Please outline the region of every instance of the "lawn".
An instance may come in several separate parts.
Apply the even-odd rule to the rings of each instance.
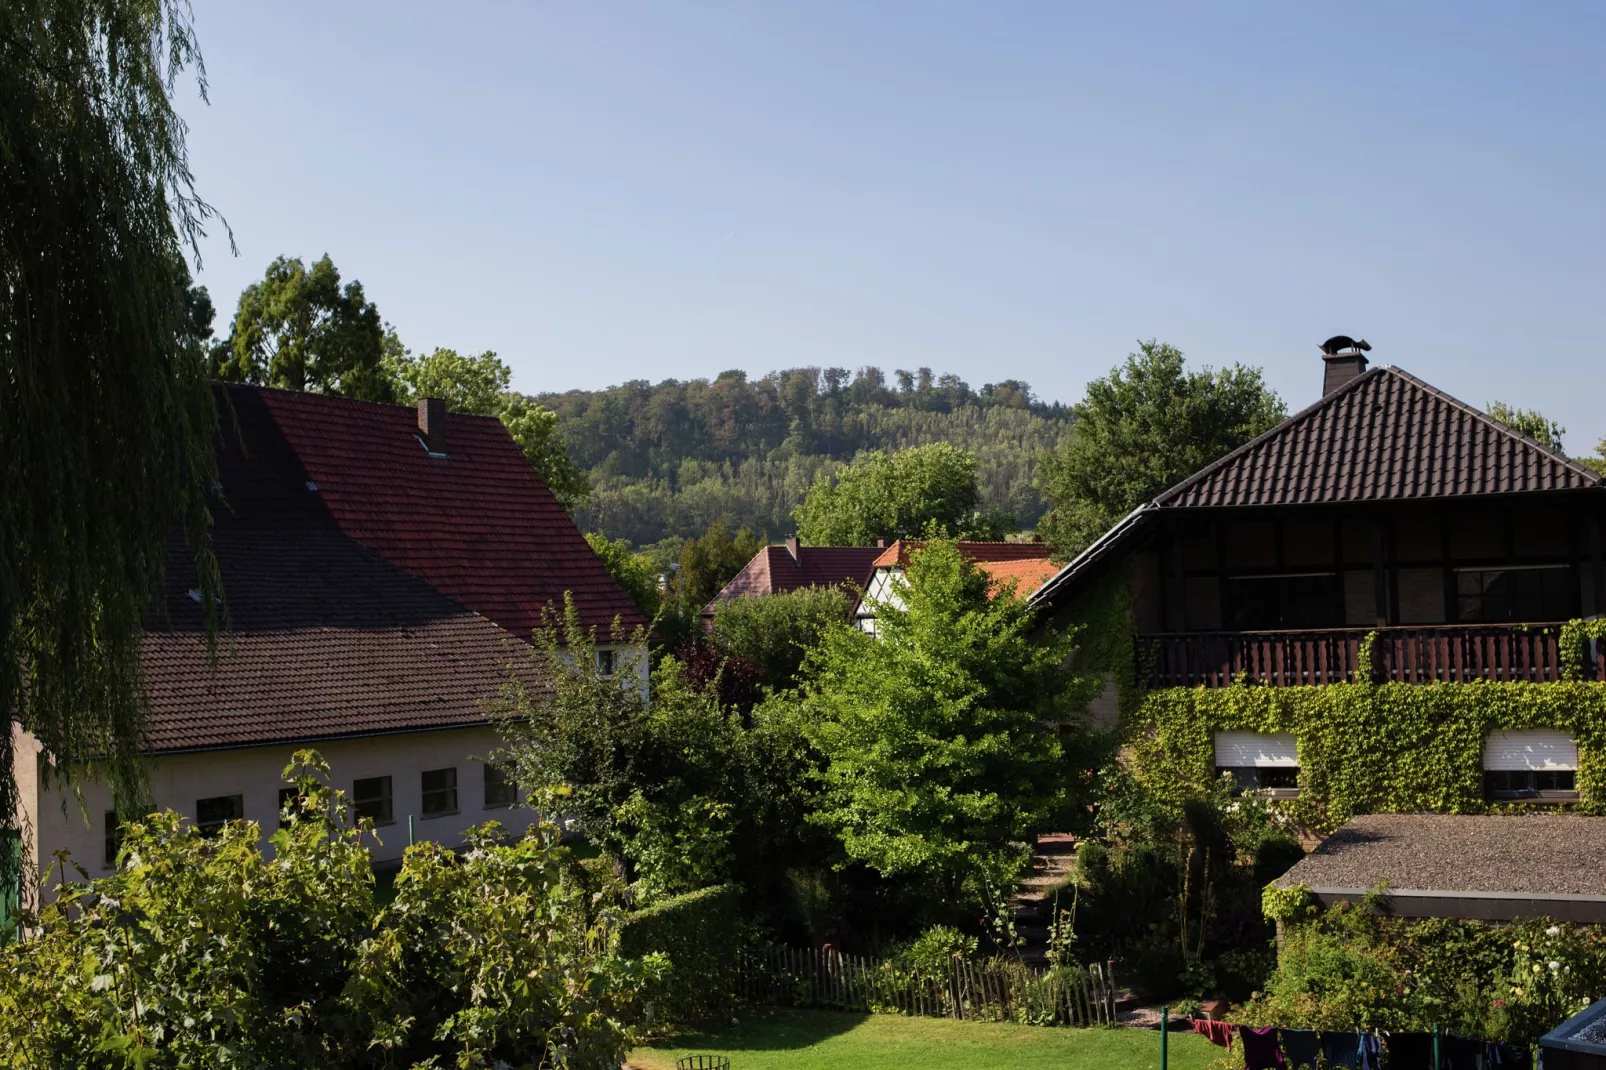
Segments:
[[[629,1064],[642,1070],[673,1070],[676,1057],[697,1053],[722,1054],[731,1058],[731,1070],[981,1070],[1050,1070],[1061,1066],[1082,1070],[1155,1070],[1159,1064],[1159,1033],[1149,1030],[1056,1028],[793,1009],[742,1019],[740,1023],[688,1031],[630,1053]],[[1201,1070],[1214,1058],[1227,1054],[1196,1035],[1172,1032],[1169,1039],[1170,1070]]]

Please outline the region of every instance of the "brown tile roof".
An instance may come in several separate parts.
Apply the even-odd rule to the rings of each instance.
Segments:
[[[1285,888],[1303,884],[1315,889],[1369,889],[1385,879],[1395,890],[1606,896],[1606,869],[1598,861],[1606,855],[1606,818],[1571,815],[1498,815],[1380,814],[1354,818],[1275,883]]]
[[[784,544],[762,547],[748,563],[702,610],[702,616],[712,616],[720,602],[748,595],[762,596],[780,593],[804,587],[850,585],[863,588],[873,570],[873,563],[883,550],[876,547],[821,547],[799,546],[797,559]]]
[[[1601,485],[1602,477],[1398,368],[1383,366],[1369,370],[1306,409],[1158,496],[1153,505],[1164,508],[1358,502],[1571,489]]]

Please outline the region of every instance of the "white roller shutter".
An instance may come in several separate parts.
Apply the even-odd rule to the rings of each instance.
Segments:
[[[1266,734],[1237,731],[1224,731],[1215,734],[1215,765],[1219,768],[1298,768],[1295,738],[1289,733]]]
[[[1484,769],[1494,771],[1524,771],[1533,770],[1576,771],[1578,767],[1578,751],[1574,739],[1565,732],[1544,729],[1490,733],[1484,752]]]

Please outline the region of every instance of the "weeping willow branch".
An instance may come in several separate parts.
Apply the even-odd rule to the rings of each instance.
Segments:
[[[190,278],[185,265],[213,211],[196,195],[185,155],[185,126],[169,100],[179,75],[192,68],[204,97],[205,79],[186,4],[172,0],[9,0],[0,6],[0,488],[0,711],[45,746],[44,774],[67,778],[85,761],[103,762],[120,806],[136,805],[145,797],[139,752],[144,712],[139,654],[141,627],[163,588],[169,534],[180,527],[188,538],[211,634],[217,629],[219,580],[207,543],[217,417],[194,330],[186,330]],[[17,793],[10,745],[0,745],[0,827],[15,820]]]

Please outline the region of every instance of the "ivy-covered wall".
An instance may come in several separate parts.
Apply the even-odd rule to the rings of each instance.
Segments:
[[[1579,746],[1578,791],[1584,808],[1594,810],[1606,801],[1606,683],[1564,681],[1555,683],[1334,684],[1304,687],[1275,687],[1246,684],[1223,688],[1167,689],[1146,694],[1128,724],[1129,764],[1135,776],[1160,799],[1178,802],[1205,792],[1214,776],[1214,734],[1224,730],[1293,734],[1298,745],[1300,797],[1291,805],[1297,819],[1316,831],[1330,831],[1358,812],[1419,812],[1472,813],[1490,810],[1482,791],[1482,752],[1490,732],[1544,727],[1571,732]]]

